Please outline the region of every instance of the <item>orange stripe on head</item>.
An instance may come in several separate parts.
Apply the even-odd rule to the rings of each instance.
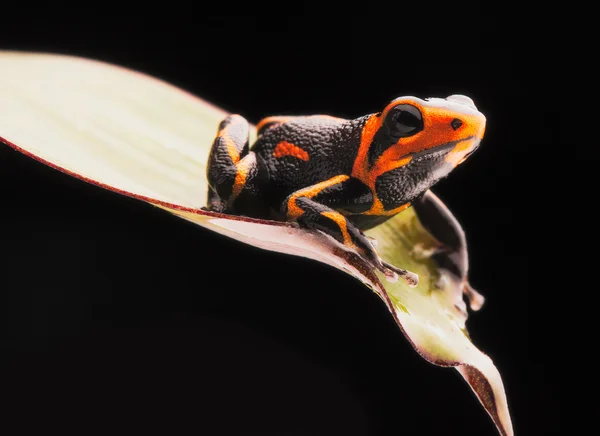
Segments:
[[[403,97],[396,99],[386,106],[379,117],[371,116],[365,125],[358,156],[353,169],[353,174],[371,187],[378,176],[407,163],[404,159],[411,157],[414,153],[425,152],[446,145],[455,147],[448,151],[447,162],[455,166],[464,160],[478,145],[484,134],[486,120],[467,96],[451,96],[445,99],[435,98],[424,100],[413,97]],[[408,128],[405,122],[407,116],[416,123]],[[414,134],[408,129],[414,128]]]
[[[368,152],[372,144],[373,138],[375,134],[381,126],[383,118],[383,114],[373,114],[368,118],[362,131],[361,140],[357,156],[352,169],[352,176],[357,178],[367,184],[368,186],[373,187],[371,178],[370,169],[368,166]]]
[[[278,143],[273,152],[273,156],[276,158],[280,158],[286,156],[290,156],[295,157],[304,161],[309,161],[309,156],[307,152],[301,148],[293,144],[286,141],[283,141]]]
[[[423,129],[417,133],[411,136],[400,138],[396,144],[385,151],[379,160],[388,162],[400,159],[412,153],[420,152],[447,144],[454,143],[456,148],[450,154],[457,152],[459,156],[451,161],[458,161],[478,145],[484,134],[486,121],[484,116],[476,109],[471,100],[463,96],[452,96],[447,99],[433,98],[425,101],[414,97],[408,97],[397,99],[389,105],[384,112],[384,116],[400,105],[406,104],[414,106],[420,111],[423,122]],[[470,103],[466,103],[467,99]]]

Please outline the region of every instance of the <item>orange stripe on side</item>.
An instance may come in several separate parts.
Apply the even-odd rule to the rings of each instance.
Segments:
[[[391,216],[404,210],[410,206],[410,203],[404,204],[396,208],[389,210],[385,210],[383,204],[379,198],[374,194],[374,199],[372,207],[367,211],[363,212],[364,215],[390,216]]]
[[[370,188],[374,197],[372,207],[363,214],[370,215],[392,215],[406,209],[410,204],[404,205],[390,211],[386,211],[382,203],[376,194],[375,181],[378,176],[383,173],[403,166],[407,164],[413,159],[409,156],[392,161],[388,161],[378,160],[374,168],[369,168],[368,163],[368,152],[372,144],[374,135],[381,126],[384,118],[392,105],[390,103],[386,108],[381,115],[374,114],[369,117],[363,129],[358,154],[353,166],[352,175],[360,180]]]
[[[289,219],[295,219],[302,215],[304,212],[296,203],[296,199],[301,197],[312,198],[327,187],[343,182],[349,179],[349,176],[345,175],[339,175],[332,178],[314,185],[312,185],[303,189],[299,190],[292,194],[288,201],[288,208],[287,215]]]
[[[374,186],[375,180],[382,174],[393,170],[406,165],[412,160],[412,156],[407,156],[399,159],[389,160],[380,158],[377,160],[371,171],[370,176],[370,183],[373,184],[369,186]]]
[[[374,135],[381,126],[383,118],[383,114],[379,116],[375,114],[368,118],[363,129],[359,148],[356,159],[353,166],[352,175],[365,183],[371,187],[372,183],[370,183],[371,175],[368,166],[368,151],[371,146]]]
[[[394,215],[408,208],[412,204],[408,203],[404,203],[406,204],[401,205],[394,209],[387,211],[384,212],[384,215],[388,215],[389,216]]]
[[[295,157],[304,161],[309,161],[309,156],[307,152],[301,148],[293,144],[286,141],[281,141],[283,142],[278,143],[273,152],[273,156],[276,158],[280,158],[284,156],[290,156]]]
[[[339,227],[344,239],[344,244],[352,248],[357,249],[356,245],[353,242],[350,234],[347,229],[347,222],[344,216],[337,212],[333,211],[324,211],[320,214],[330,219],[336,223]]]

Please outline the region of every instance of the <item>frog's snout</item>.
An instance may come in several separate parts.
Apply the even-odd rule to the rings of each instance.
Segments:
[[[486,118],[477,108],[473,100],[467,96],[459,94],[454,94],[445,99],[449,104],[452,109],[456,111],[458,117],[451,121],[451,128],[456,131],[462,128],[463,132],[467,133],[481,140],[484,134],[486,125]]]

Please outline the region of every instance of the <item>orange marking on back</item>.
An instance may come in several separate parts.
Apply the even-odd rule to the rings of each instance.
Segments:
[[[352,248],[357,249],[356,245],[353,242],[350,234],[347,229],[347,222],[344,216],[337,212],[333,211],[325,211],[320,214],[334,221],[338,225],[343,236],[344,241],[344,245],[348,246]]]
[[[281,141],[283,142],[278,143],[273,152],[273,156],[276,158],[280,158],[284,156],[290,156],[295,157],[304,161],[308,161],[309,157],[308,153],[299,147],[293,144],[286,141]]]
[[[287,215],[289,219],[295,219],[302,215],[304,212],[296,203],[296,199],[302,197],[311,198],[315,196],[324,189],[328,187],[345,181],[349,179],[349,176],[345,175],[339,175],[330,179],[299,190],[293,193],[288,200],[288,208]]]

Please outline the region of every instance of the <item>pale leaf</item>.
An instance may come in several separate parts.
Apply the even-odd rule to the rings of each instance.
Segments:
[[[406,337],[422,357],[437,365],[455,367],[469,384],[504,436],[513,434],[503,383],[494,363],[470,341],[465,327],[466,311],[460,286],[436,267],[431,258],[417,254],[413,248],[419,245],[425,252],[436,243],[420,224],[415,214],[409,209],[367,233],[378,241],[378,251],[385,260],[419,274],[420,282],[416,288],[410,288],[401,280],[393,284],[374,271],[358,256],[322,234],[301,229],[289,224],[202,212],[207,196],[206,161],[218,124],[227,113],[202,100],[162,81],[130,70],[87,59],[58,55],[14,52],[0,52],[0,141],[50,166],[91,183],[151,203],[198,225],[261,248],[311,258],[333,266],[352,275],[371,289],[383,300]],[[444,285],[440,288],[433,285],[441,280]]]

